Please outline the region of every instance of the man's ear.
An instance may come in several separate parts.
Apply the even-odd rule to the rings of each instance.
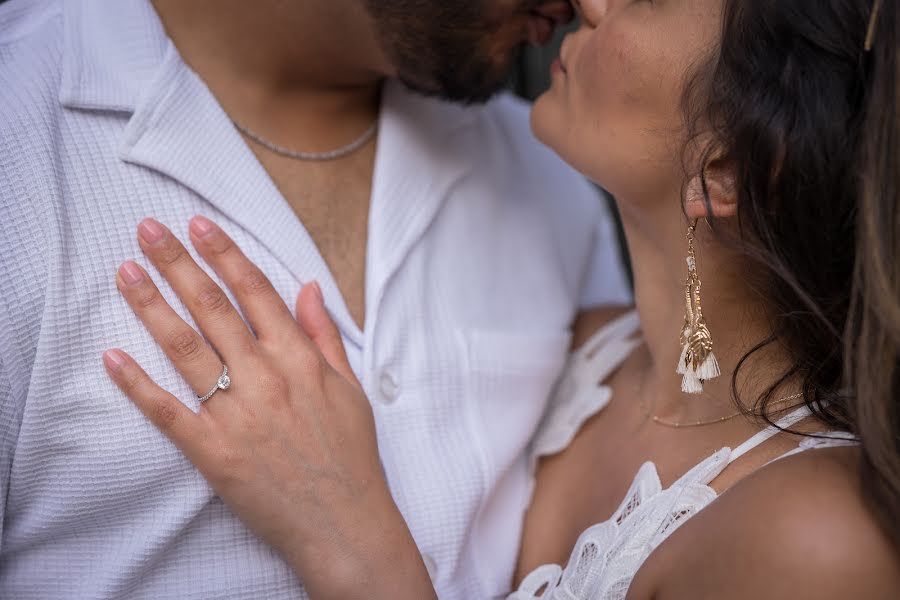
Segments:
[[[685,212],[690,220],[712,217],[721,218],[729,218],[735,216],[737,212],[737,196],[735,178],[732,171],[727,165],[710,163],[706,168],[703,174],[695,176],[688,184],[685,196]]]

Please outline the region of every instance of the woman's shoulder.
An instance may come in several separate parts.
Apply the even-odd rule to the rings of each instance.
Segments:
[[[774,462],[752,474],[720,497],[722,518],[737,521],[742,514],[754,533],[749,540],[757,544],[797,550],[796,554],[806,554],[810,562],[836,559],[851,566],[855,557],[870,562],[879,558],[892,559],[895,567],[900,567],[899,557],[872,512],[862,487],[859,467],[860,451],[859,446],[816,449],[794,455]]]
[[[664,596],[715,597],[721,589],[741,590],[735,598],[792,598],[803,597],[826,598],[900,598],[900,554],[874,516],[860,483],[859,449],[855,447],[837,447],[806,451],[772,463],[739,482],[684,526],[659,548],[660,556],[650,570],[657,570],[654,588]],[[666,554],[679,557],[680,568],[666,571]],[[649,582],[638,580],[640,586]]]

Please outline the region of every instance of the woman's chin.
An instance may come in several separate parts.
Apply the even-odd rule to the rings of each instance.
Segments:
[[[530,116],[530,125],[533,133],[537,139],[550,148],[558,151],[553,140],[559,140],[562,136],[561,125],[563,124],[558,111],[553,104],[553,100],[550,96],[552,92],[548,91],[538,97],[534,102]]]
[[[530,117],[531,128],[534,135],[538,140],[558,154],[564,161],[577,170],[583,172],[578,165],[578,156],[571,153],[574,149],[570,138],[572,131],[572,124],[568,121],[566,112],[553,96],[553,92],[549,91],[540,96],[534,103]]]

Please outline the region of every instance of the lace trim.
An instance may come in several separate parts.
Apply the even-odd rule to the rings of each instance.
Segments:
[[[624,498],[609,520],[589,527],[580,536],[565,568],[559,565],[543,565],[529,574],[508,600],[624,600],[633,577],[650,554],[685,522],[717,498],[717,493],[709,484],[729,465],[735,453],[731,448],[723,448],[692,468],[668,488],[663,490],[656,463],[648,462],[641,466]],[[568,445],[586,420],[606,406],[612,397],[610,387],[600,384],[621,364],[641,341],[631,338],[639,329],[636,313],[629,313],[598,332],[581,350],[576,352],[559,385],[532,448],[532,466],[536,465],[538,457],[559,452]],[[812,449],[856,444],[856,437],[842,433],[830,433],[821,438],[804,438],[796,449],[786,454],[782,458]],[[744,450],[746,443],[736,450]]]
[[[633,578],[648,556],[666,539],[689,519],[704,509],[718,497],[717,492],[709,485],[730,463],[733,452],[727,446],[701,462],[667,488],[663,489],[656,464],[648,461],[639,469],[625,498],[609,520],[589,527],[580,536],[565,568],[558,565],[543,565],[528,575],[517,590],[507,600],[624,600]],[[805,438],[797,448],[783,457],[811,449],[855,445],[857,441],[852,435],[836,432],[825,435],[827,439]]]
[[[639,470],[625,498],[610,519],[589,528],[580,536],[565,569],[557,565],[544,565],[533,572],[524,580],[519,589],[509,600],[582,600],[604,598],[624,598],[636,570],[632,566],[641,564],[659,544],[689,518],[716,498],[716,493],[708,485],[681,481],[663,491],[655,463],[647,462]],[[726,450],[713,455],[692,470],[693,476],[704,475],[713,477],[725,467],[730,451]],[[646,524],[657,524],[653,528]]]
[[[574,437],[588,419],[606,407],[611,399],[612,391],[610,387],[602,384],[627,358],[640,343],[640,339],[631,339],[639,330],[640,326],[636,311],[632,311],[614,320],[594,334],[582,347],[574,352],[558,382],[530,450],[532,473],[539,457],[555,454],[568,447]]]

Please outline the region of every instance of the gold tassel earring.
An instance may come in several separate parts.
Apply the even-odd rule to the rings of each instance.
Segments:
[[[694,242],[698,221],[694,221],[687,232],[688,248],[688,255],[687,259],[688,271],[685,287],[685,319],[680,338],[682,350],[676,372],[683,375],[682,391],[686,393],[697,394],[702,392],[704,382],[720,376],[720,367],[713,351],[712,338],[702,313],[700,290],[701,282],[698,273]]]

